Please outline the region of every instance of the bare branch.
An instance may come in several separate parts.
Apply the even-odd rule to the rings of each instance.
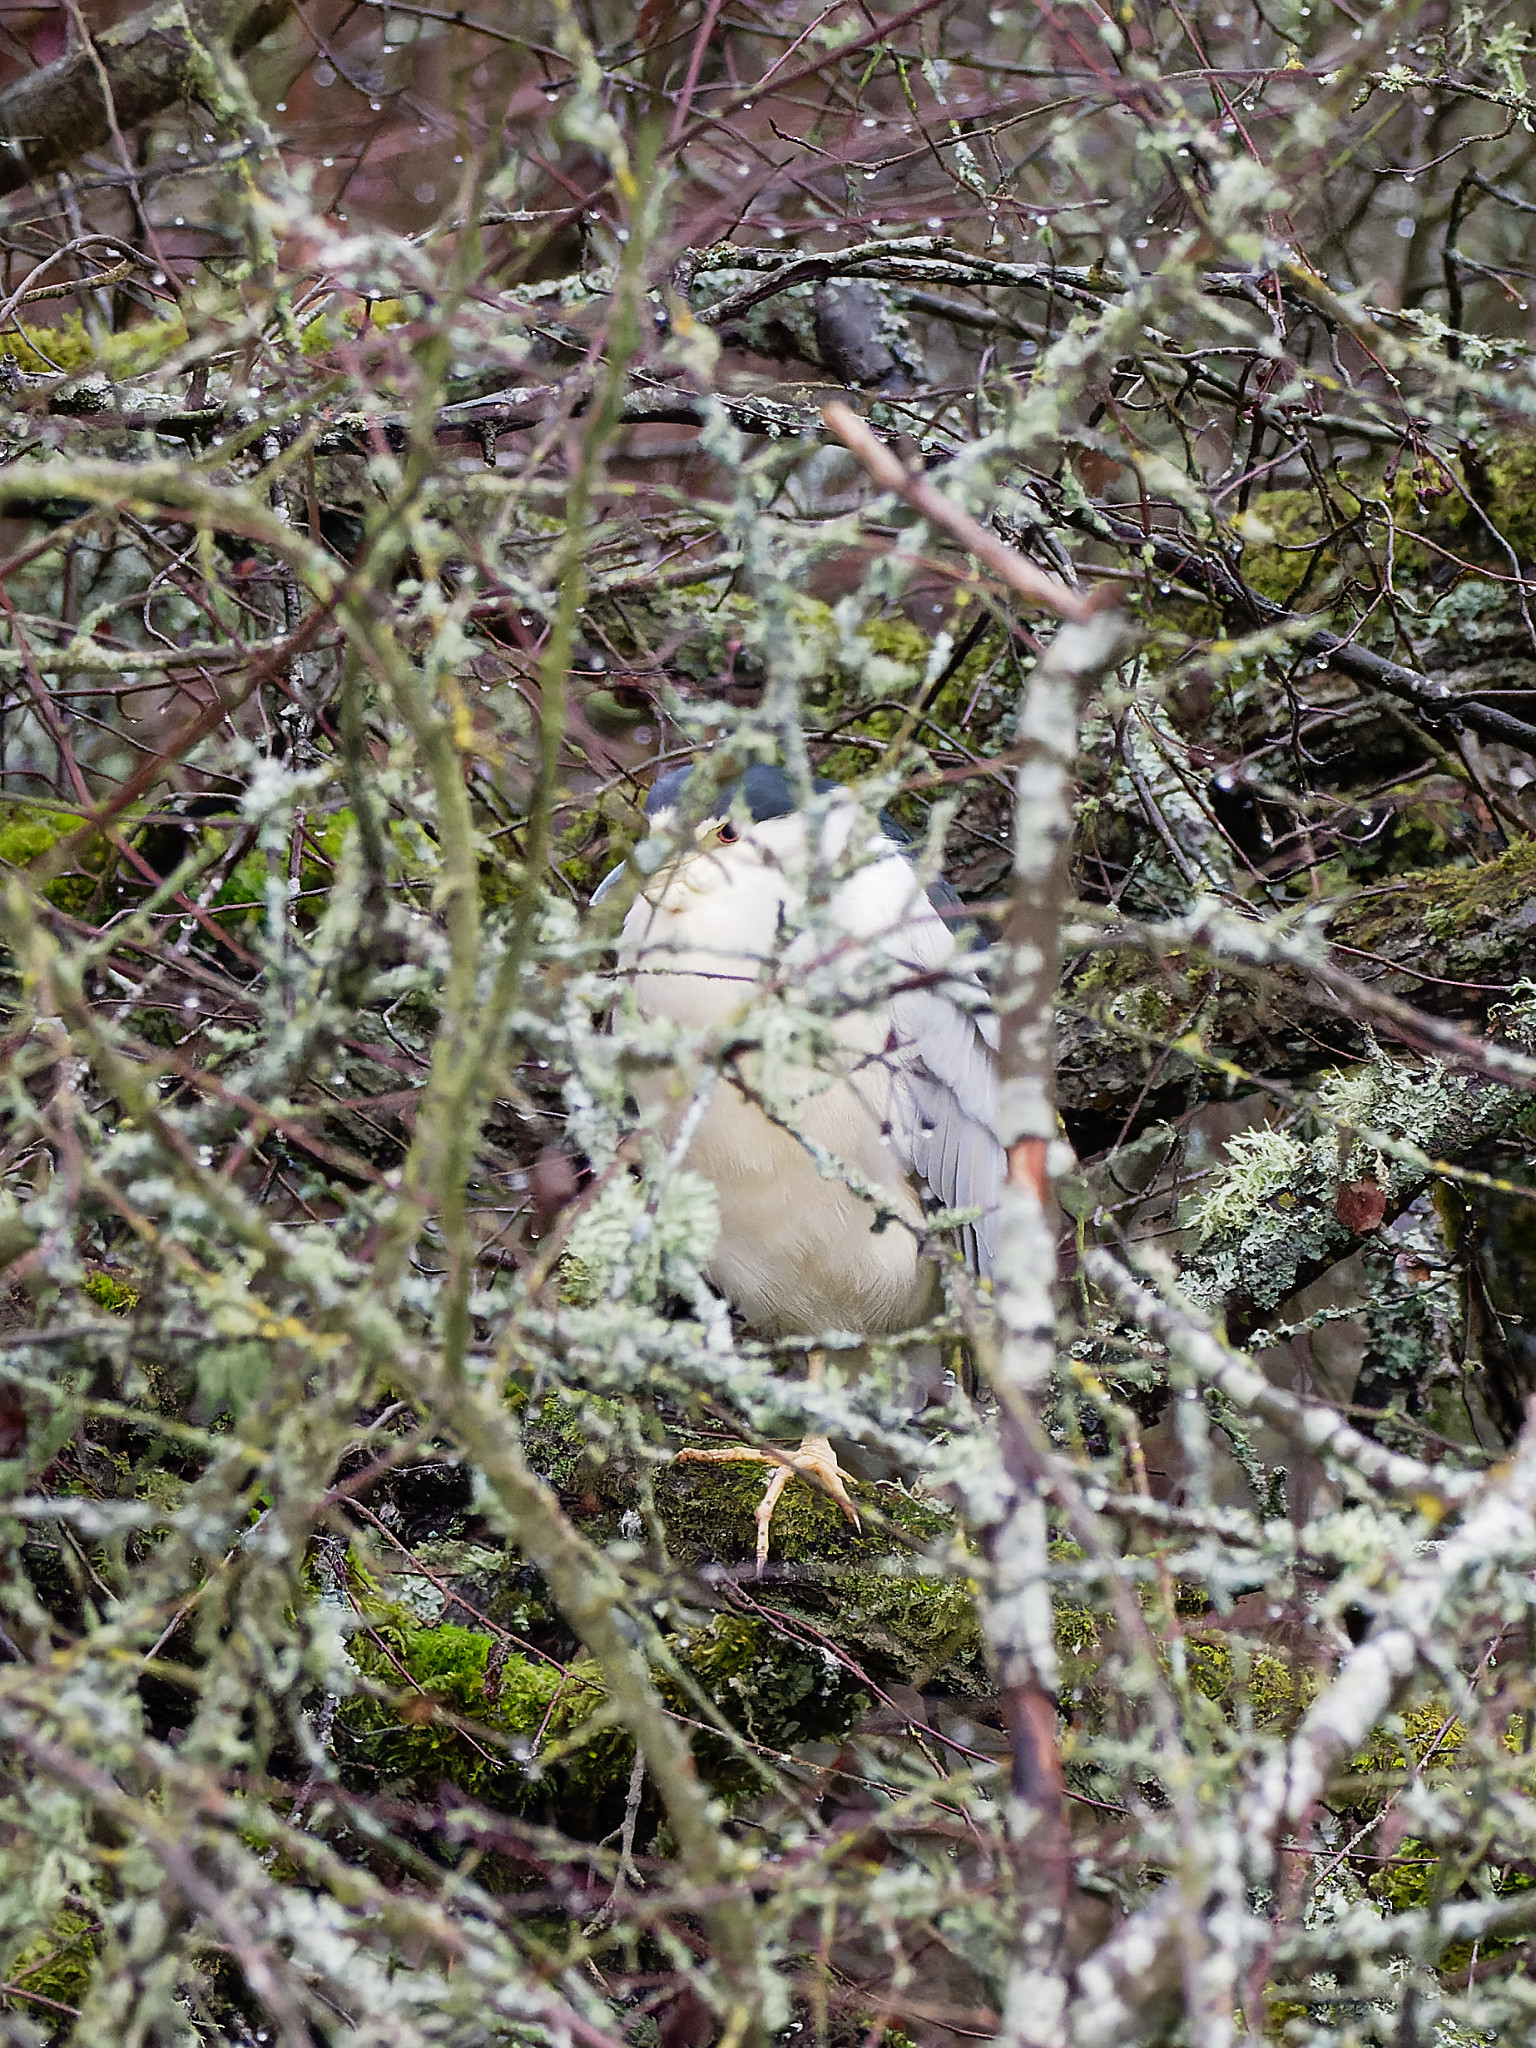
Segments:
[[[94,48],[79,48],[0,91],[0,192],[10,191],[75,161],[111,138],[113,113],[121,130],[131,128],[181,99],[198,97],[208,86],[207,45],[223,41],[237,57],[269,34],[289,13],[292,0],[168,0],[166,5],[153,4],[94,37]],[[111,86],[111,109],[102,92],[102,72]]]
[[[951,535],[1022,599],[1049,609],[1065,620],[1082,623],[1107,606],[1119,603],[1119,593],[1113,590],[1085,595],[1036,566],[948,498],[924,478],[915,476],[885,447],[860,417],[837,401],[825,406],[822,416],[828,428],[850,449],[882,490],[895,492],[931,523]]]

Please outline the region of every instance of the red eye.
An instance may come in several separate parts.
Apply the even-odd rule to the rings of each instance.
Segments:
[[[723,843],[730,844],[737,842],[740,837],[740,831],[736,824],[728,820],[720,825],[718,833],[719,840]]]

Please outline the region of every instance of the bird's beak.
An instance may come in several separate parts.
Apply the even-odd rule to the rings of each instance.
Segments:
[[[589,900],[589,908],[594,908],[616,889],[626,873],[626,864],[622,862],[606,875],[593,892]]]

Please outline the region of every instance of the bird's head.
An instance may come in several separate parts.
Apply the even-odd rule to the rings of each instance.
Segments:
[[[706,798],[694,795],[689,786],[699,771],[691,762],[660,776],[649,793],[645,807],[652,832],[671,840],[676,850],[653,875],[641,893],[653,901],[675,890],[708,895],[740,878],[743,870],[803,865],[805,853],[805,826],[789,778],[781,768],[759,762]],[[817,794],[836,790],[840,785],[818,778],[812,785]],[[623,871],[616,870],[593,895],[595,903]]]
[[[675,911],[688,900],[747,885],[755,896],[765,890],[780,901],[787,881],[792,892],[803,886],[813,855],[807,832],[808,813],[797,805],[794,786],[782,767],[758,762],[707,797],[689,790],[699,766],[688,762],[657,778],[644,805],[653,835],[671,843],[657,866],[640,860],[648,875],[640,897],[658,907],[666,897]],[[834,797],[829,807],[820,806],[819,859],[840,862],[853,842],[861,814],[854,796],[843,784],[815,776],[810,785],[814,798]],[[900,825],[882,811],[868,851],[875,856],[900,851],[912,859],[918,851]],[[961,909],[960,899],[941,875],[926,884],[930,903],[951,926]],[[618,887],[628,864],[606,876],[591,898],[593,906]]]
[[[716,790],[705,806],[708,815],[700,819],[694,831],[731,843],[755,826],[796,816],[797,803],[788,775],[778,766],[756,762],[739,777]],[[676,830],[680,818],[699,806],[689,803],[690,787],[698,773],[697,765],[689,763],[660,776],[648,795],[645,808],[653,829]],[[814,778],[811,786],[818,794],[832,791],[840,786],[822,778]]]

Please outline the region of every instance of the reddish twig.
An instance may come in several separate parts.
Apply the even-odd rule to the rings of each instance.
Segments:
[[[839,401],[824,406],[822,417],[829,430],[845,445],[882,489],[896,493],[932,524],[944,530],[1023,600],[1042,606],[1068,622],[1081,622],[1120,599],[1111,588],[1107,596],[1075,591],[1061,579],[1042,570],[939,491],[928,479],[913,474],[877,437],[864,420]]]

